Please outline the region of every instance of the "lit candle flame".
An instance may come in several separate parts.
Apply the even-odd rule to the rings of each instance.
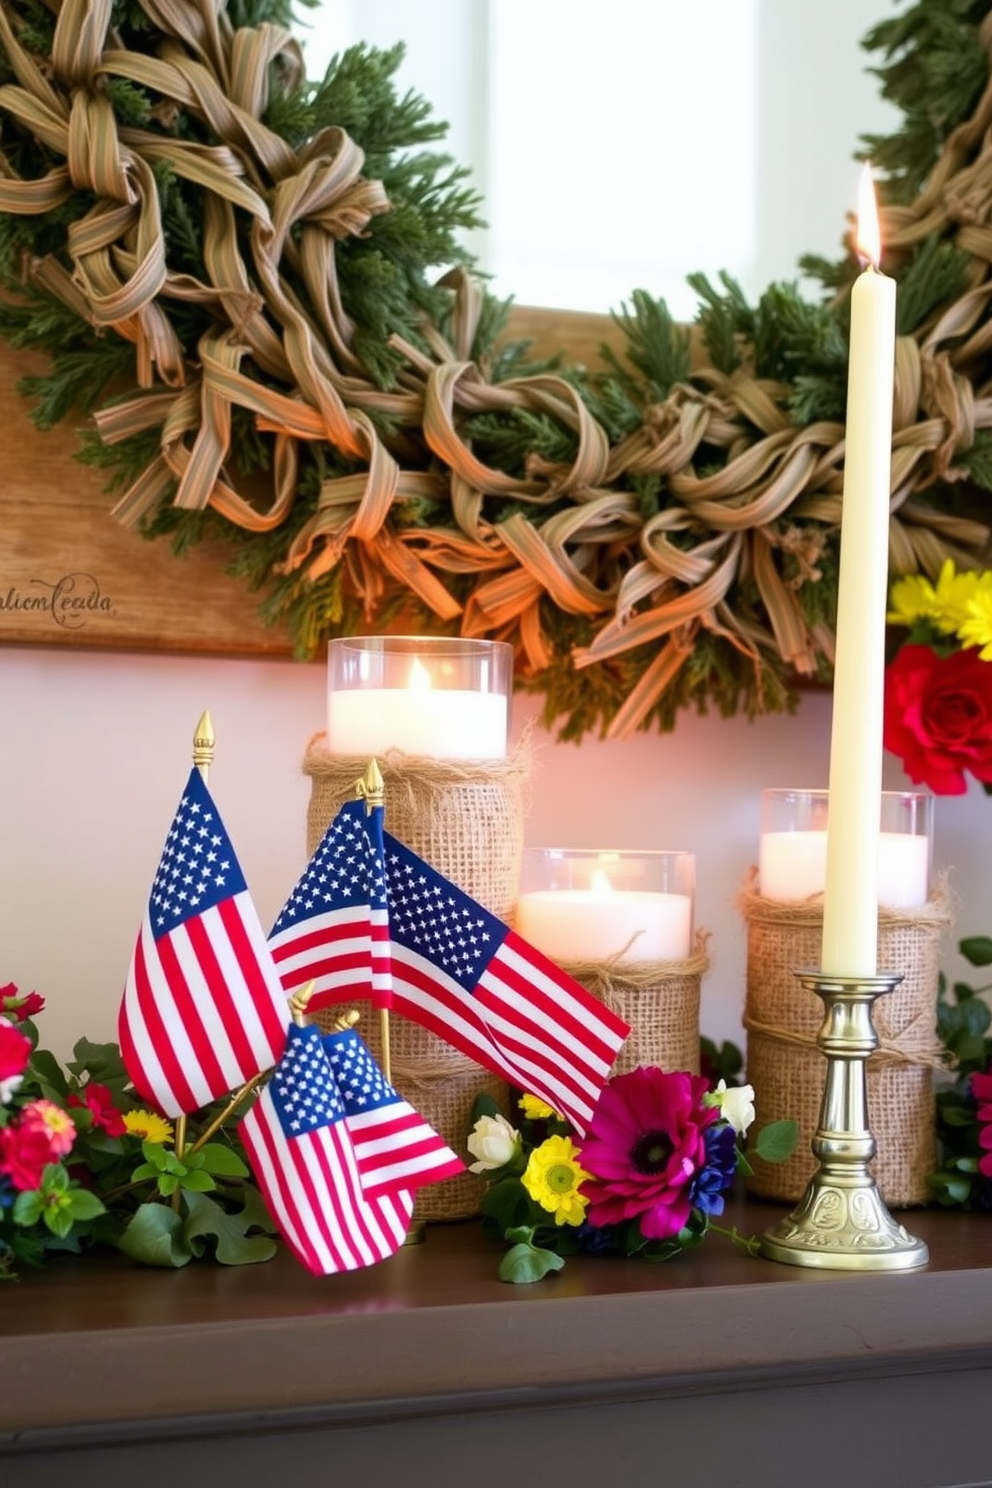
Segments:
[[[866,162],[863,167],[859,183],[857,206],[856,248],[864,264],[879,268],[881,256],[881,243],[879,217],[870,163]]]
[[[430,674],[419,659],[414,657],[411,666],[408,681],[408,688],[412,690],[423,691],[432,689],[432,680]]]
[[[613,892],[613,887],[607,874],[601,870],[596,870],[591,874],[590,886],[592,893],[601,897],[605,897],[610,896]]]

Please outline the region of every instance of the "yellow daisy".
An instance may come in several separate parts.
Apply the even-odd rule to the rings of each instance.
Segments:
[[[527,1118],[534,1120],[552,1118],[558,1115],[554,1108],[544,1101],[530,1094],[523,1094],[518,1103],[519,1107]]]
[[[927,578],[918,574],[911,574],[898,580],[893,584],[890,597],[890,609],[886,617],[888,622],[910,628],[918,619],[934,619],[937,600],[934,588]]]
[[[128,1133],[141,1139],[164,1145],[172,1140],[174,1134],[172,1125],[164,1118],[156,1113],[145,1110],[135,1110],[124,1114],[124,1122]]]
[[[935,589],[935,606],[934,621],[940,630],[948,634],[958,631],[961,624],[968,619],[971,604],[980,584],[980,576],[974,571],[955,573],[953,560],[947,559],[942,566]]]
[[[965,649],[976,646],[982,647],[979,653],[981,660],[992,660],[992,573],[985,572],[976,577],[974,591],[967,603],[967,614],[957,628],[957,633]]]
[[[521,1181],[529,1194],[544,1209],[553,1214],[557,1225],[580,1225],[583,1220],[588,1199],[578,1191],[581,1183],[591,1176],[578,1164],[579,1153],[569,1137],[552,1136],[532,1152]]]

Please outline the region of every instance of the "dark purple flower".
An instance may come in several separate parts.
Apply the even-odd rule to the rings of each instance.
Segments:
[[[655,1067],[642,1067],[609,1080],[597,1104],[588,1133],[580,1143],[581,1165],[591,1176],[582,1186],[589,1199],[587,1217],[593,1226],[613,1225],[637,1218],[642,1235],[649,1240],[666,1240],[678,1234],[690,1217],[692,1183],[708,1163],[705,1130],[719,1118],[718,1108],[702,1104],[709,1085],[704,1078],[683,1072],[667,1073]]]
[[[722,1214],[724,1207],[724,1195],[733,1182],[737,1167],[736,1134],[732,1126],[709,1127],[705,1132],[706,1154],[706,1164],[694,1181],[689,1195],[690,1203],[704,1213],[718,1215]]]

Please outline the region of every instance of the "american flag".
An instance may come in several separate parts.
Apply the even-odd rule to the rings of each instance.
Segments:
[[[231,1092],[280,1059],[286,1040],[287,1004],[256,911],[226,829],[199,770],[193,768],[173,820],[141,924],[119,1012],[119,1039],[126,1070],[142,1098],[172,1117],[191,1112]]]
[[[413,1019],[503,1078],[546,1101],[584,1131],[629,1026],[521,937],[382,829],[382,807],[367,813],[362,801],[342,806],[274,927],[270,942],[286,991],[316,981],[311,1007],[371,994],[375,1003]]]
[[[329,826],[303,874],[277,918],[269,936],[269,946],[285,991],[290,994],[311,981],[315,983],[310,1006],[315,1010],[323,1004],[371,997],[378,1006],[389,1005],[389,941],[382,846],[382,806],[377,806],[369,813],[363,800],[344,803]]]
[[[345,1107],[363,1189],[367,1196],[410,1189],[456,1176],[464,1171],[464,1164],[414,1108],[391,1085],[359,1035],[352,1029],[324,1035],[324,1046]]]
[[[240,1135],[268,1209],[285,1240],[301,1262],[314,1274],[328,1274],[366,1267],[392,1255],[404,1241],[412,1214],[413,1197],[409,1190],[365,1197],[343,1103],[318,1027],[290,1025],[284,1054],[258,1099],[239,1125]]]
[[[629,1026],[528,942],[387,832],[384,837],[391,959],[392,1007],[422,1024],[517,1087],[545,1100],[583,1134]]]

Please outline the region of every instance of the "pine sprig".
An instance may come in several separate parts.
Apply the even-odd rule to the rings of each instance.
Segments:
[[[638,396],[647,401],[663,401],[674,384],[688,379],[690,368],[691,330],[675,322],[664,300],[655,299],[644,289],[633,291],[629,307],[625,304],[613,318],[624,334],[626,344],[623,361],[608,347],[604,347],[602,354],[607,365],[613,372],[620,386],[632,398]],[[631,367],[639,374],[636,379],[631,376]]]
[[[985,0],[919,0],[909,10],[870,29],[862,44],[866,50],[883,53],[883,62],[871,70],[881,81],[881,95],[900,109],[905,119],[894,136],[866,136],[863,140],[865,155],[888,175],[885,199],[908,204],[920,191],[949,133],[972,113],[988,79],[988,59],[980,39],[980,25],[988,9]]]

